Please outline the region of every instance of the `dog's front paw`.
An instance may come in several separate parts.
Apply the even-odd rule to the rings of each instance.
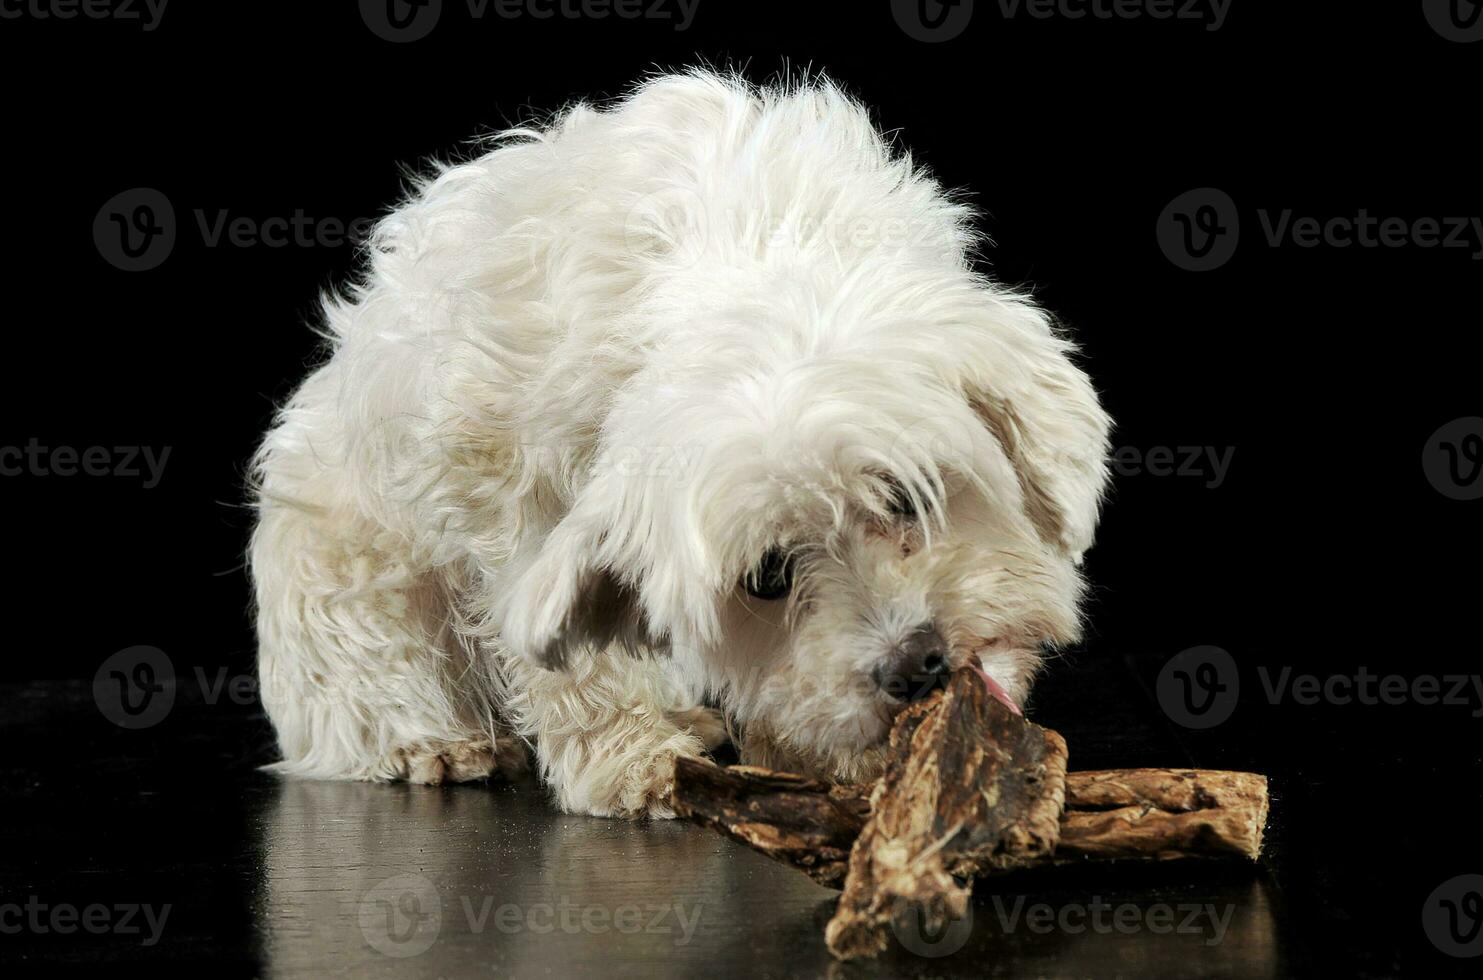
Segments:
[[[682,756],[704,759],[703,753],[676,749],[657,752],[633,767],[617,787],[614,815],[633,818],[671,819],[675,816],[672,797],[674,786],[676,759]]]
[[[549,777],[561,806],[565,811],[606,817],[668,819],[675,817],[672,802],[676,759],[682,756],[709,762],[703,740],[689,731],[677,731],[661,739],[653,737],[610,741],[603,749],[593,745],[577,771],[558,759]]]
[[[436,785],[446,782],[465,782],[485,779],[497,773],[511,778],[527,768],[527,757],[524,745],[510,735],[494,741],[485,736],[477,736],[466,740],[453,742],[442,741],[422,743],[399,751],[396,756],[401,775],[409,782]]]
[[[682,730],[687,730],[700,739],[707,751],[712,751],[732,741],[731,733],[724,716],[720,711],[706,706],[671,712],[668,716],[670,721]]]
[[[831,755],[807,751],[771,734],[761,724],[748,727],[739,749],[740,762],[745,765],[800,774],[819,780],[844,784],[870,783],[884,773],[886,762],[885,746],[875,746],[865,749]]]

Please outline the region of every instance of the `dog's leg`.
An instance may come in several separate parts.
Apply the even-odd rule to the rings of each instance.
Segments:
[[[696,707],[667,713],[669,720],[682,729],[687,729],[700,738],[706,749],[710,752],[732,741],[732,734],[723,714],[718,710],[707,707]]]
[[[480,779],[499,771],[508,775],[525,767],[525,747],[497,717],[499,677],[450,629],[445,586],[409,556],[402,537],[359,521],[348,527],[327,513],[271,502],[266,504],[252,545],[252,560],[259,610],[259,664],[262,701],[276,727],[283,760],[270,768],[285,774],[320,778],[403,779],[426,783]]]
[[[670,818],[675,758],[681,756],[704,758],[708,749],[727,741],[726,727],[716,711],[691,704],[665,674],[663,661],[633,657],[624,652],[610,650],[574,656],[565,670],[546,670],[514,656],[501,657],[509,682],[507,714],[517,731],[535,744],[540,773],[565,811],[601,816]]]

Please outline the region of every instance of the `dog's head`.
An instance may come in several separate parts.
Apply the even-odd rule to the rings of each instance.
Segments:
[[[778,293],[748,316],[775,319],[756,328],[682,336],[626,381],[602,427],[598,449],[567,513],[518,560],[501,616],[504,644],[553,668],[575,655],[622,655],[617,648],[672,658],[680,676],[721,701],[749,735],[762,732],[792,764],[846,778],[867,774],[896,711],[954,668],[976,660],[1012,699],[1024,700],[1044,647],[1077,637],[1081,554],[1089,544],[1104,483],[1108,422],[1065,343],[1030,302],[975,281],[919,297],[908,323],[885,317],[840,333],[779,314]]]

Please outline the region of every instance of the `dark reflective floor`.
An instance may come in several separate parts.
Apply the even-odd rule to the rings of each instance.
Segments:
[[[821,941],[835,893],[710,833],[681,823],[633,824],[555,814],[536,785],[421,787],[277,781],[255,771],[271,750],[264,722],[250,706],[208,705],[185,683],[168,718],[146,731],[126,731],[103,719],[84,685],[38,684],[6,690],[6,802],[0,814],[6,859],[0,873],[0,950],[7,969],[48,975],[107,962],[152,966],[156,971],[288,977],[592,976],[1092,976],[1264,977],[1323,972],[1379,976],[1466,966],[1428,949],[1418,923],[1429,869],[1412,885],[1387,872],[1371,826],[1335,826],[1333,799],[1301,753],[1277,752],[1258,724],[1203,748],[1170,731],[1141,697],[1137,665],[1108,664],[1053,678],[1042,688],[1036,716],[1066,732],[1076,768],[1188,762],[1263,767],[1274,774],[1275,816],[1266,860],[1258,866],[1174,865],[1048,873],[979,883],[970,919],[934,936],[904,922],[889,955],[869,964],[833,964]],[[1374,754],[1360,769],[1395,774],[1418,767]],[[1360,770],[1329,766],[1324,777],[1345,800],[1344,781]]]
[[[497,975],[536,976],[544,974],[693,977],[699,975],[982,975],[989,963],[1034,975],[1132,973],[1175,962],[1196,975],[1276,975],[1280,957],[1268,887],[1260,873],[1216,874],[1189,888],[1178,876],[1140,874],[1130,881],[1083,879],[1074,887],[1047,881],[981,889],[972,919],[937,935],[922,935],[907,922],[898,936],[907,949],[870,968],[833,966],[820,940],[835,894],[787,869],[683,824],[640,826],[550,814],[535,794],[508,787],[491,792],[291,783],[269,789],[264,802],[263,875],[255,896],[268,975],[310,976],[332,966],[360,976],[434,975],[481,965]]]

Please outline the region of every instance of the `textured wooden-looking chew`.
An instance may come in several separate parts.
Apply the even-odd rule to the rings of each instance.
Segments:
[[[1254,773],[1202,770],[1132,769],[1068,773],[1066,788],[1066,809],[1060,821],[1060,840],[1053,859],[1058,863],[1080,859],[1158,859],[1234,856],[1256,860],[1260,852],[1269,805],[1266,777]]]
[[[1257,774],[1209,770],[1127,769],[1067,773],[1066,808],[1060,816],[1060,840],[1054,854],[1033,863],[1058,864],[1086,861],[1236,857],[1255,859],[1260,851],[1267,812],[1266,778]],[[849,851],[870,813],[869,796],[874,784],[845,786],[827,784],[797,775],[748,766],[717,767],[692,759],[680,759],[674,803],[686,817],[807,873],[822,885],[840,888],[847,869]]]
[[[885,772],[871,793],[871,813],[851,850],[848,869],[836,912],[826,929],[826,943],[833,954],[844,959],[873,955],[885,948],[888,926],[908,908],[920,908],[929,929],[965,915],[973,874],[1019,868],[1051,856],[1056,846],[1065,790],[1066,744],[1058,734],[1029,723],[995,700],[975,672],[957,671],[940,697],[904,710],[891,731]]]
[[[683,758],[677,766],[674,802],[677,812],[803,871],[820,883],[845,889],[826,935],[831,951],[843,958],[874,954],[883,947],[891,918],[910,905],[922,908],[929,919],[962,916],[971,884],[955,879],[1032,867],[1120,859],[1161,860],[1195,857],[1257,857],[1268,808],[1266,778],[1251,773],[1143,768],[1065,774],[1066,747],[1059,735],[1024,721],[989,696],[974,674],[963,670],[941,696],[904,710],[892,731],[886,774],[873,785],[835,786],[801,776],[745,766],[722,768]]]
[[[672,800],[677,813],[803,871],[819,883],[838,888],[846,874],[850,850],[870,815],[869,786],[835,786],[797,775],[748,766],[717,767],[701,761],[679,757]]]

